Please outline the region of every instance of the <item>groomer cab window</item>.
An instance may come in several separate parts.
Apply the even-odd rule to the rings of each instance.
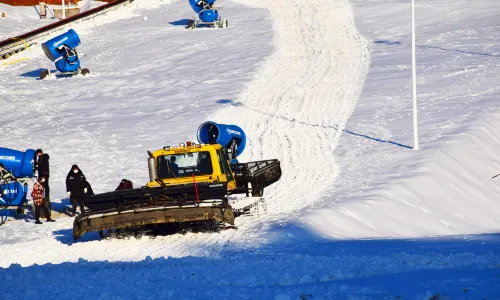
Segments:
[[[233,180],[233,176],[230,168],[224,154],[224,150],[223,149],[219,149],[218,151],[217,149],[217,154],[220,166],[221,172],[225,174],[227,178],[227,181],[231,181]]]
[[[161,179],[167,179],[189,177],[193,175],[197,176],[204,175],[212,175],[213,171],[210,153],[206,150],[201,152],[196,152],[182,153],[159,156],[157,161],[158,165],[158,174]]]

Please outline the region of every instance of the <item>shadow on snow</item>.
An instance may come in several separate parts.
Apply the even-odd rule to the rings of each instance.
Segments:
[[[499,58],[500,58],[500,55],[492,54],[481,52],[471,51],[467,51],[458,49],[454,49],[437,46],[425,45],[416,45],[417,48],[422,48],[435,49],[445,51],[459,52],[459,53],[475,55],[492,57]],[[378,40],[374,41],[375,44],[396,45],[406,45],[398,41],[382,40]]]
[[[345,299],[351,297],[361,297],[371,299],[428,299],[437,294],[446,295],[453,299],[497,299],[500,295],[500,267],[498,263],[500,244],[500,234],[491,234],[413,239],[331,240],[313,236],[306,230],[292,225],[273,229],[281,238],[261,247],[240,248],[224,245],[210,249],[199,249],[202,257],[160,258],[153,259],[147,255],[143,261],[131,262],[91,262],[81,259],[77,262],[67,262],[60,264],[35,265],[23,268],[16,264],[0,271],[0,277],[4,280],[2,284],[7,287],[1,295],[7,299],[19,297],[36,298],[50,297],[55,295],[59,298],[72,298],[75,292],[69,280],[77,280],[79,298],[90,298],[137,298],[145,294],[149,298],[182,299],[274,299],[279,295],[287,295],[282,299],[316,299],[321,296],[330,299]],[[51,285],[51,289],[38,289],[39,278],[50,278],[50,282],[68,282],[70,288],[64,284]],[[69,241],[70,231],[55,232],[64,241]],[[296,238],[290,238],[286,231],[291,231]],[[126,241],[119,246],[126,247]],[[147,241],[143,244],[147,249]]]
[[[43,70],[48,70],[44,68],[40,68],[38,69],[21,74],[18,76],[27,77],[31,77],[35,78],[40,79],[40,75]],[[50,70],[51,73],[57,72],[57,70]]]
[[[169,24],[176,26],[187,26],[188,24],[188,19],[180,19],[180,20],[169,22]]]

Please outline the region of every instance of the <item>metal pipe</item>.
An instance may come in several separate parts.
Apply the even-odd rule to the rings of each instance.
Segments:
[[[411,22],[412,32],[412,83],[413,105],[413,128],[414,144],[413,149],[419,149],[418,132],[418,120],[417,115],[418,111],[417,106],[417,92],[416,87],[417,89],[416,76],[416,65],[415,32],[415,13],[414,0],[412,0],[411,18],[412,18]]]

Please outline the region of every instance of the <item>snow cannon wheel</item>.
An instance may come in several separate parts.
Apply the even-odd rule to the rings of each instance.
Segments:
[[[82,69],[81,72],[82,75],[84,76],[89,74],[91,72],[87,69]]]
[[[228,26],[228,20],[226,19],[223,20],[222,28],[227,28]]]
[[[186,29],[190,29],[194,28],[194,21],[190,19],[188,21],[188,26],[187,24]]]
[[[50,75],[50,71],[48,70],[42,70],[40,76],[40,77],[42,80],[46,78]]]

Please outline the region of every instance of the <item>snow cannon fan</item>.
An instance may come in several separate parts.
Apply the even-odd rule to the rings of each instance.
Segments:
[[[214,27],[225,28],[229,25],[226,19],[221,19],[218,10],[223,8],[216,8],[214,4],[217,0],[188,0],[192,8],[198,15],[198,19],[194,18],[188,21],[187,29],[195,29],[199,25],[203,24],[208,25]]]
[[[76,47],[80,45],[81,41],[77,33],[72,28],[65,33],[53,38],[42,44],[42,48],[49,59],[54,62],[57,70],[63,75],[68,75],[70,76],[80,74],[85,75],[89,73],[89,69],[82,69],[80,66],[80,61],[77,54]],[[40,77],[43,79],[50,75],[50,69],[48,70],[43,70]]]
[[[0,209],[15,209],[19,208],[25,204],[27,200],[28,186],[26,181],[10,181],[0,180]]]
[[[220,124],[210,121],[208,121],[203,123],[199,126],[197,134],[198,142],[208,144],[214,143],[219,144],[228,149],[229,155],[229,159],[231,163],[239,163],[235,158],[242,154],[245,148],[246,144],[246,136],[244,132],[240,127],[233,125]]]

